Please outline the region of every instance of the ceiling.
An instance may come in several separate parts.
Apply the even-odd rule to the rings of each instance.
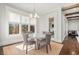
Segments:
[[[47,12],[56,8],[57,7],[62,7],[67,6],[73,4],[71,3],[8,3],[8,5],[18,8],[25,11],[33,13],[34,11],[34,7],[36,11],[38,14],[43,14]]]
[[[66,7],[68,8],[64,8],[64,13],[67,19],[70,20],[79,20],[79,3],[73,5]]]

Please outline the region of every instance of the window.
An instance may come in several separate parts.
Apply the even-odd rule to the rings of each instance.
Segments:
[[[13,34],[26,33],[29,31],[33,32],[34,34],[35,30],[35,22],[36,24],[35,19],[30,19],[27,17],[19,14],[15,12],[9,11],[9,34],[12,35]]]
[[[22,18],[21,21],[21,32],[23,33],[27,33],[28,31],[28,30],[29,18],[25,16],[20,17]]]
[[[9,12],[9,22],[14,23],[20,23],[20,15],[14,12]]]
[[[35,28],[34,25],[30,25],[30,31],[34,33],[35,32]]]
[[[32,25],[35,25],[36,23],[36,19],[32,18],[30,21],[31,26]]]
[[[26,33],[27,31],[31,31],[33,34],[35,31],[35,26],[34,28],[35,24],[35,20],[33,19],[29,19],[28,17],[24,16],[22,16],[22,22],[21,20],[22,28],[21,26],[22,32],[22,33]],[[30,27],[29,28],[29,26],[30,26]]]
[[[22,27],[22,33],[27,33],[28,31],[28,25],[24,24],[26,25],[22,25],[21,29]]]
[[[29,18],[25,16],[21,16],[22,20],[21,18],[21,24],[29,24],[30,22],[29,23]]]
[[[18,34],[19,32],[19,24],[9,24],[9,34]]]
[[[9,12],[9,34],[19,34],[19,27],[20,19],[20,15],[18,15],[18,14],[13,12]]]
[[[35,28],[36,18],[35,20],[34,18],[30,20],[30,30],[33,34],[35,32]]]

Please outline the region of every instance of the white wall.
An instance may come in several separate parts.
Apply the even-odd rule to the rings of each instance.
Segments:
[[[68,26],[69,24],[68,30],[75,30],[79,31],[79,20],[71,20],[69,21],[68,22]]]
[[[8,37],[8,21],[6,20],[9,20],[5,18],[7,18],[6,15],[6,9],[5,4],[0,4],[0,42],[1,40],[0,45],[6,44],[6,41],[10,42],[7,40],[9,40]],[[3,42],[4,42],[4,43],[3,44]]]
[[[46,16],[41,16],[39,20],[37,21],[39,21],[37,25],[39,25],[38,29],[39,27],[38,32],[38,36],[43,36],[43,32],[46,31],[48,31],[48,20],[46,20]]]
[[[5,14],[5,8],[3,4],[0,4],[0,46],[3,38],[4,40],[6,38],[5,33],[7,33],[7,30],[5,26],[7,26],[6,23],[5,16],[4,18]],[[5,20],[5,21],[4,22],[4,20]],[[6,31],[5,32],[5,30],[6,30]]]
[[[63,10],[62,12],[62,24],[61,22],[62,28],[62,32],[61,30],[62,34],[62,42],[64,39],[68,34],[68,21],[64,15]]]
[[[54,39],[53,40],[57,42],[60,42],[61,43],[63,39],[62,35],[63,35],[62,29],[63,31],[62,26],[64,24],[60,24],[63,23],[62,18],[62,13],[60,12],[62,12],[60,7],[57,8],[41,16],[39,23],[39,27],[40,35],[42,35],[42,32],[45,31],[49,31],[49,27],[48,20],[49,16],[55,17],[54,18],[54,30],[55,34],[54,35]]]
[[[66,31],[65,29],[65,35],[68,35],[68,21],[65,17],[65,24],[66,28],[65,26]]]

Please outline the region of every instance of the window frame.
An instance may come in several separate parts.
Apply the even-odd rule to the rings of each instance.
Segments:
[[[19,23],[18,22],[11,22],[8,20],[8,35],[12,35],[13,36],[13,35],[19,35],[19,34],[22,34],[22,27],[21,27],[24,24],[24,25],[28,25],[28,31],[30,30],[30,27],[29,26],[33,25],[34,26],[34,33],[35,33],[35,30],[37,30],[35,29],[36,26],[35,26],[35,24],[31,24],[30,19],[29,19],[29,23],[27,24],[27,23],[25,24],[25,23],[21,23],[23,15],[24,17],[29,17],[26,15],[20,13],[20,11],[17,11],[17,9],[14,8],[7,8],[6,10],[7,10],[8,12],[5,12],[8,13],[6,15],[8,17],[9,20],[9,12],[15,13],[19,15],[20,18],[19,19],[20,19],[20,22]],[[19,33],[18,34],[9,34],[9,24],[16,24],[17,23],[19,24]],[[21,12],[22,12],[22,11]],[[8,14],[8,15],[7,15]],[[32,19],[31,19],[32,20]]]
[[[21,24],[21,33],[23,33],[22,30],[22,25],[27,25],[27,31],[28,31],[28,24]],[[27,33],[27,32],[26,32],[26,33]]]
[[[20,21],[21,19],[21,15],[19,13],[15,12],[12,10],[8,10],[8,14],[7,12],[8,16],[9,21],[8,19],[8,34],[11,36],[15,35],[19,35],[20,33],[20,23],[22,21]],[[19,26],[19,33],[15,34],[9,34],[9,24],[18,24]],[[10,12],[14,13],[18,15],[19,15],[19,19],[20,22],[14,22],[10,22],[9,20],[10,20],[9,15]]]
[[[9,35],[15,35],[19,34],[19,24],[15,23],[9,23]],[[18,33],[14,33],[10,34],[10,24],[14,25],[18,25]]]

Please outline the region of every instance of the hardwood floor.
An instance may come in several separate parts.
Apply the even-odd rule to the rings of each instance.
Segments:
[[[60,44],[55,42],[51,42],[51,51],[49,47],[48,48],[48,53],[46,53],[46,47],[44,46],[43,48],[39,49],[39,50],[34,48],[28,51],[27,54],[26,54],[26,50],[23,50],[23,44],[22,46],[23,43],[16,44],[4,47],[3,49],[4,51],[4,55],[60,55],[59,54],[63,46],[63,44]]]
[[[79,55],[79,43],[76,38],[75,36],[68,36],[68,38],[67,36],[63,42],[63,44],[64,44],[60,53],[60,55]]]
[[[4,54],[3,49],[3,47],[0,47],[0,55],[3,55]]]
[[[63,46],[59,54],[62,55],[79,55],[79,43],[76,38],[76,37],[71,36],[67,36],[63,42]],[[3,51],[3,47],[0,47],[0,53],[2,56],[4,52]],[[11,47],[10,49],[12,49]],[[52,48],[53,50],[53,47]],[[15,50],[16,50],[16,49],[15,48]],[[13,51],[14,51],[14,50],[13,49]],[[8,52],[9,52],[9,51],[8,50]],[[11,52],[11,51],[10,50],[10,52]],[[18,50],[18,52],[19,52],[19,51]]]

